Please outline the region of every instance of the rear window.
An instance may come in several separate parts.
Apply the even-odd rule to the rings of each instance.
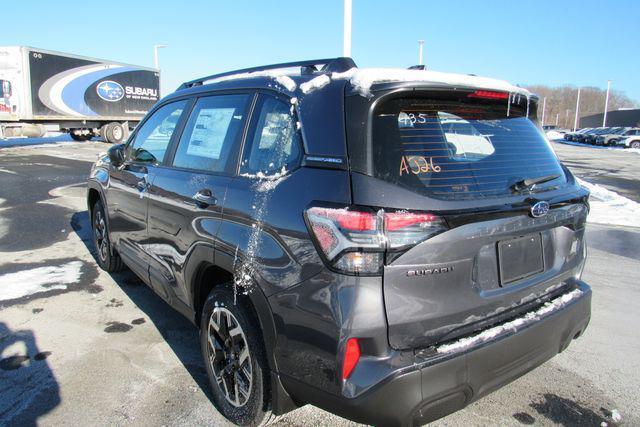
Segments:
[[[565,183],[566,177],[553,151],[541,132],[528,116],[527,100],[507,106],[507,100],[484,100],[465,98],[446,99],[409,98],[392,99],[377,107],[374,112],[372,126],[373,170],[374,176],[431,197],[443,199],[467,199],[504,196],[514,194],[513,185],[525,179],[558,176],[527,190],[534,192],[547,190]]]

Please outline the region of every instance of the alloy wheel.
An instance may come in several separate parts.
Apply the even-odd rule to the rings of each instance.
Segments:
[[[95,213],[94,218],[94,231],[96,246],[97,252],[98,250],[98,255],[103,262],[107,260],[108,250],[108,242],[106,230],[106,226],[103,214],[99,208]]]
[[[251,393],[253,378],[253,372],[247,339],[236,317],[227,309],[223,307],[215,307],[209,319],[207,334],[208,359],[217,384],[227,401],[235,407],[243,407],[247,402]]]

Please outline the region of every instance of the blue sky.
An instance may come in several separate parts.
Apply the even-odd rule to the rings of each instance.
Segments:
[[[605,87],[609,78],[613,87],[640,101],[638,40],[639,42],[640,0],[595,1],[561,0],[409,1],[353,0],[353,36],[352,55],[359,66],[408,66],[418,63],[417,39],[424,39],[427,67],[435,70],[478,74],[505,79],[517,84],[575,85]],[[153,44],[163,43],[169,46],[160,51],[163,93],[173,90],[183,81],[211,73],[249,66],[293,60],[338,56],[342,54],[342,0],[294,1],[159,1],[64,1],[6,0],[2,5],[3,14],[12,18],[3,20],[1,44],[31,46],[149,66],[153,64]]]

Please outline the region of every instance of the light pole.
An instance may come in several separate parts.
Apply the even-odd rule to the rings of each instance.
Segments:
[[[161,90],[161,83],[160,79],[161,79],[159,66],[158,53],[158,49],[167,47],[167,45],[159,44],[155,45],[154,46],[154,67],[158,72],[158,79],[159,77],[158,86],[158,94],[160,97],[162,93]]]
[[[605,102],[604,113],[603,118],[603,122],[602,127],[606,127],[607,114],[609,98],[611,82],[611,80],[608,80],[607,85],[606,97]]]
[[[542,121],[541,119],[543,127],[545,123],[545,119],[546,103],[546,97],[544,97],[543,100]]]
[[[424,40],[418,40],[419,48],[419,65],[423,65],[423,56]]]
[[[343,32],[344,30],[343,39],[343,57],[351,57],[351,49],[352,15],[352,0],[344,0],[344,25]]]
[[[159,44],[155,45],[154,46],[154,68],[158,70],[159,70],[158,51],[158,49],[167,47],[167,45]]]
[[[574,122],[574,126],[573,131],[575,132],[577,128],[578,124],[579,108],[580,98],[581,88],[578,88],[578,91],[576,105],[576,109]]]
[[[559,113],[556,114],[556,119],[555,124],[557,128],[559,121]]]

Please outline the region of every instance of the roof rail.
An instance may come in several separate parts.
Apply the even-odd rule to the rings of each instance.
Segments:
[[[270,70],[297,67],[301,67],[302,73],[312,73],[317,71],[326,72],[343,72],[355,67],[357,67],[352,58],[348,57],[336,57],[338,58],[319,59],[275,64],[255,67],[236,70],[207,76],[183,83],[178,89],[179,90],[202,85],[207,81],[222,77],[245,73],[249,73]],[[318,65],[323,65],[319,70],[317,67]]]

